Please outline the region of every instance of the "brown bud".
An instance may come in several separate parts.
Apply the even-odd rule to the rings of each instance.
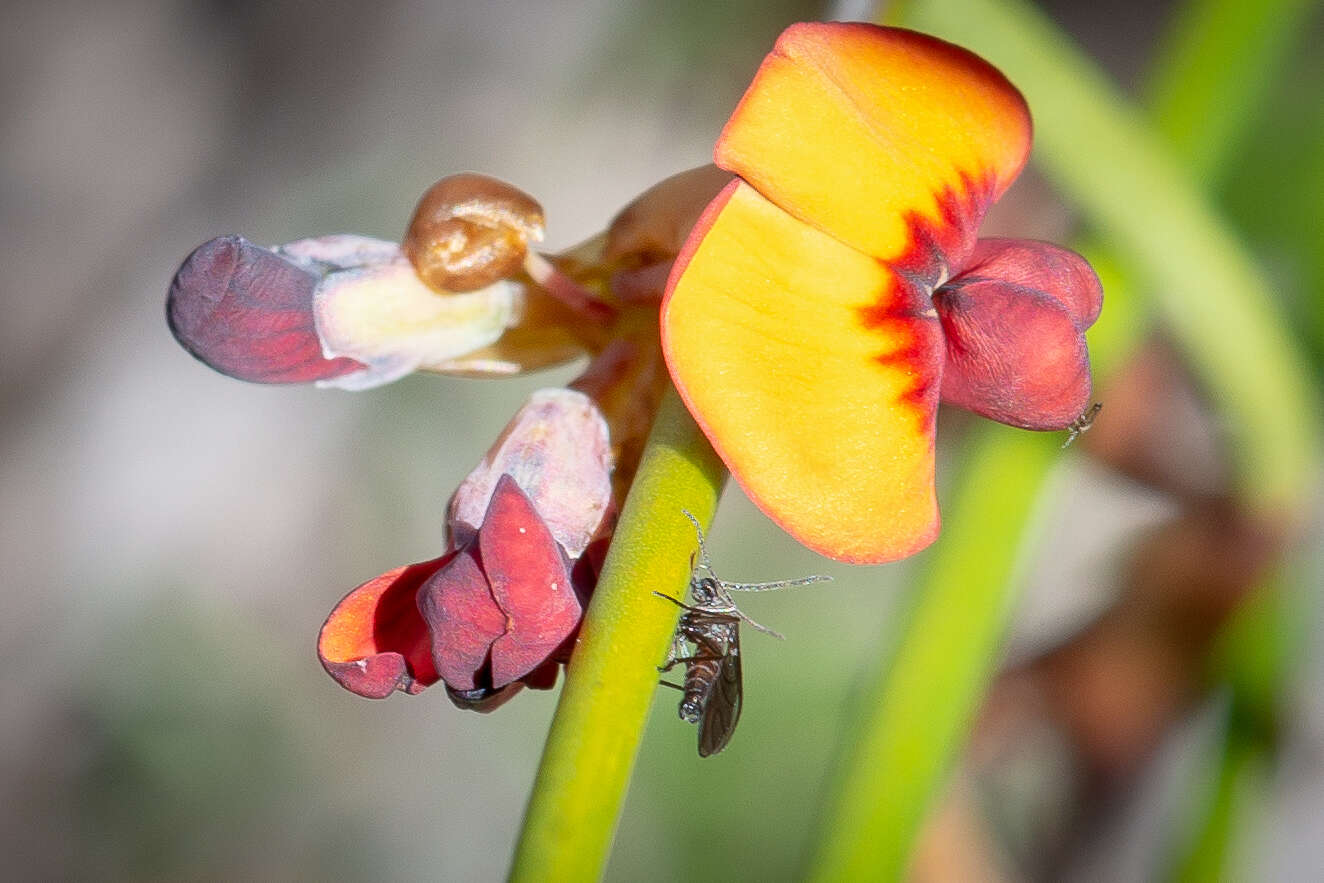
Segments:
[[[487,176],[469,173],[446,177],[432,186],[420,199],[401,247],[426,285],[439,291],[460,292],[481,289],[520,270],[530,240],[542,240],[544,222],[542,208],[533,198],[509,184]]]

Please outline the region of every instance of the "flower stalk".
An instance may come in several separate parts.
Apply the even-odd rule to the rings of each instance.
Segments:
[[[695,532],[681,510],[689,510],[705,528],[710,524],[727,473],[673,390],[668,389],[654,423],[631,493],[625,503],[599,582],[584,618],[526,812],[510,876],[512,880],[598,880],[605,865],[657,683],[657,671],[677,623],[679,609],[652,594],[656,590],[682,597],[689,578]]]

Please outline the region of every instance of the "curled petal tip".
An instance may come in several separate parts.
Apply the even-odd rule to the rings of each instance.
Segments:
[[[519,271],[530,242],[542,240],[544,220],[541,206],[529,195],[505,182],[483,175],[468,173],[446,177],[432,186],[419,201],[401,247],[426,285],[440,292],[463,292],[484,288]]]
[[[418,588],[448,559],[444,557],[395,569],[356,587],[335,608],[324,623],[318,639],[318,654],[324,668],[342,686],[354,693],[370,698],[384,698],[396,690],[415,694],[439,679],[431,659],[427,625],[415,605]]]

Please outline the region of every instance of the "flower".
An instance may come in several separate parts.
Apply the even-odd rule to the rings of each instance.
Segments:
[[[1099,282],[1083,258],[1047,243],[975,238],[983,214],[1017,177],[1029,153],[1032,123],[1021,95],[996,69],[968,51],[916,32],[859,24],[794,24],[782,34],[724,129],[715,151],[717,165],[738,176],[707,206],[685,243],[668,279],[661,317],[662,346],[672,379],[703,431],[751,499],[795,538],[828,557],[856,563],[880,563],[908,556],[933,541],[940,526],[934,484],[935,415],[940,399],[1010,424],[1035,429],[1064,428],[1086,408],[1091,387],[1084,333],[1102,306]]]
[[[336,604],[319,635],[318,656],[333,679],[363,697],[418,692],[439,681],[460,707],[489,711],[523,687],[550,688],[569,652],[669,375],[699,425],[749,496],[796,539],[829,557],[863,564],[895,560],[932,542],[939,525],[934,488],[935,413],[940,400],[1029,430],[1064,428],[1086,409],[1091,381],[1084,334],[1102,305],[1098,280],[1080,256],[1044,242],[976,238],[982,215],[1016,178],[1029,153],[1031,121],[1022,97],[995,69],[969,52],[917,33],[857,24],[802,24],[784,31],[721,135],[713,165],[687,171],[655,185],[616,215],[604,234],[553,258],[535,252],[545,224],[539,203],[509,184],[471,173],[444,178],[423,194],[401,243],[339,234],[263,249],[238,236],[220,236],[194,250],[175,275],[166,304],[170,328],[186,350],[221,372],[248,381],[366,389],[419,370],[477,377],[505,376],[588,356],[589,366],[569,387],[536,391],[449,501],[443,554],[369,579]]]
[[[578,628],[584,602],[595,583],[601,548],[610,535],[616,512],[610,478],[614,462],[607,423],[596,403],[586,394],[570,389],[546,389],[534,393],[481,462],[462,483],[448,506],[448,550],[438,558],[392,570],[355,588],[332,610],[321,631],[317,648],[324,667],[343,687],[366,697],[382,698],[397,690],[414,694],[441,679],[456,704],[485,711],[494,708],[524,685],[548,689],[556,680],[556,665],[568,658],[569,643]]]
[[[682,237],[716,188],[709,169],[704,187],[666,181],[631,205],[609,234],[549,260],[527,248],[542,235],[542,211],[530,197],[499,181],[475,175],[451,176],[422,196],[402,245],[355,235],[334,235],[263,249],[238,236],[217,237],[195,250],[176,273],[167,302],[170,327],[187,350],[221,372],[253,382],[297,383],[365,390],[418,369],[479,377],[513,374],[591,353],[589,366],[569,387],[535,392],[449,501],[445,552],[433,559],[393,569],[354,588],[332,611],[319,635],[318,656],[332,678],[356,694],[379,699],[394,692],[417,693],[440,680],[459,706],[488,712],[524,687],[550,688],[568,654],[666,382],[655,318],[667,268]],[[671,227],[665,244],[648,238],[659,224]]]
[[[239,379],[264,383],[307,383],[362,390],[388,383],[417,370],[471,376],[505,376],[569,361],[602,346],[600,326],[614,315],[612,309],[527,246],[542,236],[542,212],[532,198],[503,182],[477,175],[457,175],[439,181],[423,196],[402,245],[356,235],[331,235],[264,249],[236,235],[218,237],[201,245],[186,259],[174,277],[167,300],[168,326],[185,349],[214,369]]]

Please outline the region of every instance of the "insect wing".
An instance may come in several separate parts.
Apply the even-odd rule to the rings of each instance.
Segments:
[[[698,730],[698,753],[702,758],[716,754],[725,748],[734,732],[740,716],[743,692],[738,625],[733,623],[728,626],[729,634],[716,678],[710,689]]]

